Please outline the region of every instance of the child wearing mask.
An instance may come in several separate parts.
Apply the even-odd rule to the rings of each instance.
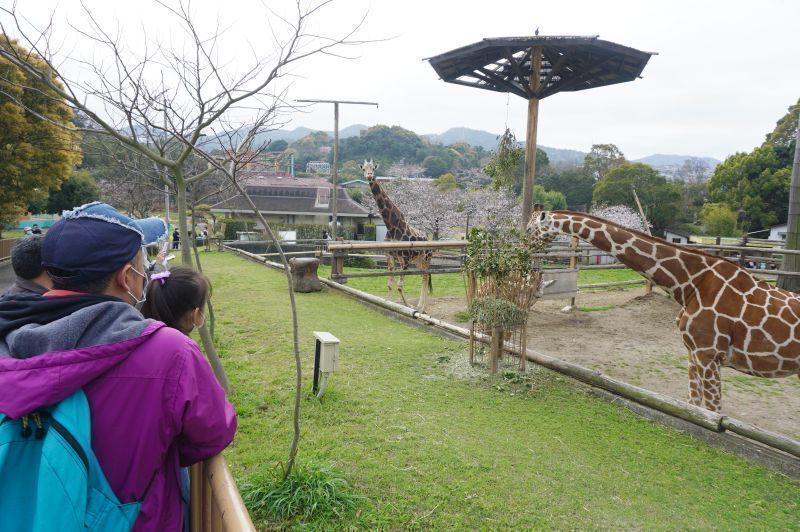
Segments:
[[[150,281],[147,287],[146,299],[141,308],[143,317],[157,320],[188,335],[196,328],[202,327],[205,320],[203,310],[211,294],[211,286],[207,277],[201,273],[184,266],[177,266],[150,275]],[[181,493],[184,503],[184,530],[189,531],[188,512],[190,500],[188,468],[180,468]]]
[[[176,266],[162,272],[151,274],[146,294],[146,300],[142,306],[141,311],[144,317],[157,320],[188,335],[196,328],[202,327],[204,320],[204,308],[211,294],[211,286],[207,277],[201,273],[184,266]]]

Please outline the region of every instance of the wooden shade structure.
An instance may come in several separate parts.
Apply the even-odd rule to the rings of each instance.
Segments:
[[[523,37],[489,38],[427,59],[441,79],[447,82],[499,92],[512,93],[529,100],[526,145],[525,181],[523,187],[523,226],[528,221],[532,207],[539,100],[563,91],[571,92],[631,81],[639,77],[653,53],[645,52],[600,39],[596,36],[533,36]]]

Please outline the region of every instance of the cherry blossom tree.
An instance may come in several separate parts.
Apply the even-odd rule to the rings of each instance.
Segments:
[[[463,201],[465,212],[469,213],[469,227],[480,226],[489,231],[496,231],[501,229],[519,226],[522,215],[521,205],[518,198],[508,190],[495,190],[486,188],[468,191]]]
[[[593,209],[590,214],[607,220],[622,226],[640,231],[647,232],[651,224],[646,227],[640,215],[631,208],[624,205],[617,205],[615,206],[599,206]]]

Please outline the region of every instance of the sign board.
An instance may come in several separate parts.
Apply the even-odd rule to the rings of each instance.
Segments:
[[[577,284],[578,276],[578,271],[571,269],[555,269],[551,270],[543,270],[542,279],[543,284],[551,280],[555,281],[544,289],[542,299],[549,300],[570,299],[577,296],[578,288]]]

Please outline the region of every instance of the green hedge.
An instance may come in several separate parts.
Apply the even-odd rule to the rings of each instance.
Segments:
[[[376,230],[376,224],[364,224],[364,239],[367,241],[377,241]]]
[[[282,224],[274,226],[276,230],[285,231],[291,230],[296,231],[296,239],[321,239],[324,231],[330,232],[330,226],[323,224]],[[355,240],[356,236],[356,227],[351,225],[339,227],[339,233],[337,236],[342,237],[347,240]]]
[[[296,231],[296,239],[321,239],[324,231],[330,232],[330,226],[323,224],[291,224],[269,223],[274,231]],[[219,219],[218,223],[226,223],[224,239],[229,240],[233,240],[237,239],[236,232],[254,231],[255,223],[250,221],[227,219]],[[352,225],[340,226],[338,236],[348,240],[356,240],[356,226]],[[375,240],[375,226],[365,225],[365,232],[369,235],[369,228],[372,227],[372,240]]]
[[[225,219],[221,219],[217,222],[225,224],[224,240],[237,240],[237,232],[243,232],[252,231],[255,225],[254,223],[241,220]]]

